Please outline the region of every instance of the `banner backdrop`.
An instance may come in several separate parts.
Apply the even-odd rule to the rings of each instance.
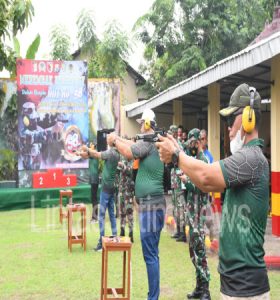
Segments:
[[[88,142],[88,135],[89,129],[88,124],[87,69],[87,63],[80,61],[37,61],[33,60],[19,59],[17,62],[17,79],[18,113],[19,153],[18,164],[18,170],[36,170],[54,168],[88,168],[88,161],[80,159],[80,157],[75,155],[75,151],[83,144]]]
[[[89,79],[88,82],[89,111],[90,125],[90,141],[96,142],[97,134],[98,130],[114,128],[118,135],[120,131],[120,108],[121,86],[120,80],[116,79],[112,80],[106,79]]]

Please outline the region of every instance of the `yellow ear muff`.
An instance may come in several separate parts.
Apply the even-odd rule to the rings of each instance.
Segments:
[[[145,130],[149,130],[151,128],[151,124],[150,120],[146,119],[144,122],[144,128]]]
[[[30,121],[28,117],[26,116],[24,116],[23,119],[23,125],[24,123],[25,127],[29,127],[30,123]]]
[[[243,109],[242,118],[242,124],[243,128],[246,133],[251,133],[255,127],[256,120],[255,116],[255,112],[254,109],[249,106],[247,106]]]

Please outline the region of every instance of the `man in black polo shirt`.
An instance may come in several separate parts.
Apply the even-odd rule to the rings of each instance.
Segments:
[[[261,99],[259,93],[245,84],[241,84],[235,90],[230,99],[229,106],[219,112],[228,122],[231,156],[212,164],[208,164],[185,155],[178,147],[172,137],[162,138],[157,144],[160,156],[164,162],[177,161],[181,170],[186,174],[197,187],[205,192],[213,191],[217,192],[226,189],[226,193],[223,207],[220,238],[219,261],[219,269],[221,284],[221,300],[244,299],[265,300],[270,299],[269,293],[270,289],[264,257],[264,250],[263,245],[266,226],[269,200],[269,170],[267,161],[262,152],[263,142],[258,136],[258,130],[261,114]]]

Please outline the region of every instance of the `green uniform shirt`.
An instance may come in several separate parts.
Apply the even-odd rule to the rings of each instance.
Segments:
[[[93,158],[89,160],[89,165],[90,179],[90,183],[93,184],[98,184],[99,182],[99,173],[98,171],[99,163],[98,159]]]
[[[114,193],[114,185],[118,162],[120,158],[120,155],[115,148],[110,148],[109,150],[101,152],[101,159],[105,161],[102,173],[102,191],[109,193]]]
[[[201,196],[201,200],[205,206],[207,203],[208,194],[204,193],[193,184],[189,178],[188,176],[185,185],[187,193],[188,191],[187,197],[187,201],[193,201],[194,195],[195,194],[199,194],[197,195]],[[208,161],[205,155],[204,155],[203,151],[200,151],[196,159],[200,160],[206,163],[208,163]]]
[[[153,200],[158,199],[160,203],[163,202],[164,197],[163,196],[164,192],[163,185],[163,180],[164,166],[159,157],[158,151],[154,143],[139,141],[131,146],[131,150],[135,159],[140,158],[139,167],[137,174],[135,185],[135,195],[137,199],[141,198],[143,202],[147,201],[154,204]]]
[[[223,291],[223,284],[222,291],[231,296],[253,296],[267,291],[267,286],[263,290],[259,289],[258,282],[249,283],[253,286],[242,289],[245,283],[242,286],[240,269],[244,275],[250,270],[265,269],[263,244],[266,226],[269,203],[269,170],[267,161],[262,152],[261,146],[264,144],[261,139],[254,139],[245,145],[233,155],[225,159],[220,161],[220,164],[226,185],[226,193],[222,213],[219,254],[219,271],[223,278],[227,278],[226,281],[231,282],[236,282],[235,286],[226,284],[228,291]],[[251,281],[247,277],[243,278],[242,282]],[[230,287],[236,289],[238,287],[236,294]],[[265,271],[262,274],[265,283]]]

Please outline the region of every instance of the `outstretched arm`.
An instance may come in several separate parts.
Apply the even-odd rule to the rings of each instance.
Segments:
[[[200,160],[198,160],[187,155],[182,151],[180,151],[178,165],[181,170],[186,174],[195,185],[197,187],[204,192],[220,192],[224,190],[226,186],[224,178],[219,162],[216,162],[212,164],[208,164]],[[176,142],[172,136],[168,135],[166,138],[161,136],[159,138],[160,141],[156,143],[157,148],[158,146],[160,158],[163,162],[168,163],[172,161],[172,154],[176,151],[177,147]]]
[[[89,148],[85,145],[83,145],[80,149],[78,155],[80,155],[83,159],[87,159],[91,157],[93,157],[99,159],[101,158],[101,152],[99,152],[93,149]]]
[[[112,133],[107,136],[107,141],[110,146],[115,146],[119,153],[128,159],[133,159],[133,155],[131,149],[131,145],[135,143],[134,142],[129,140],[123,139],[118,136],[114,133]]]

